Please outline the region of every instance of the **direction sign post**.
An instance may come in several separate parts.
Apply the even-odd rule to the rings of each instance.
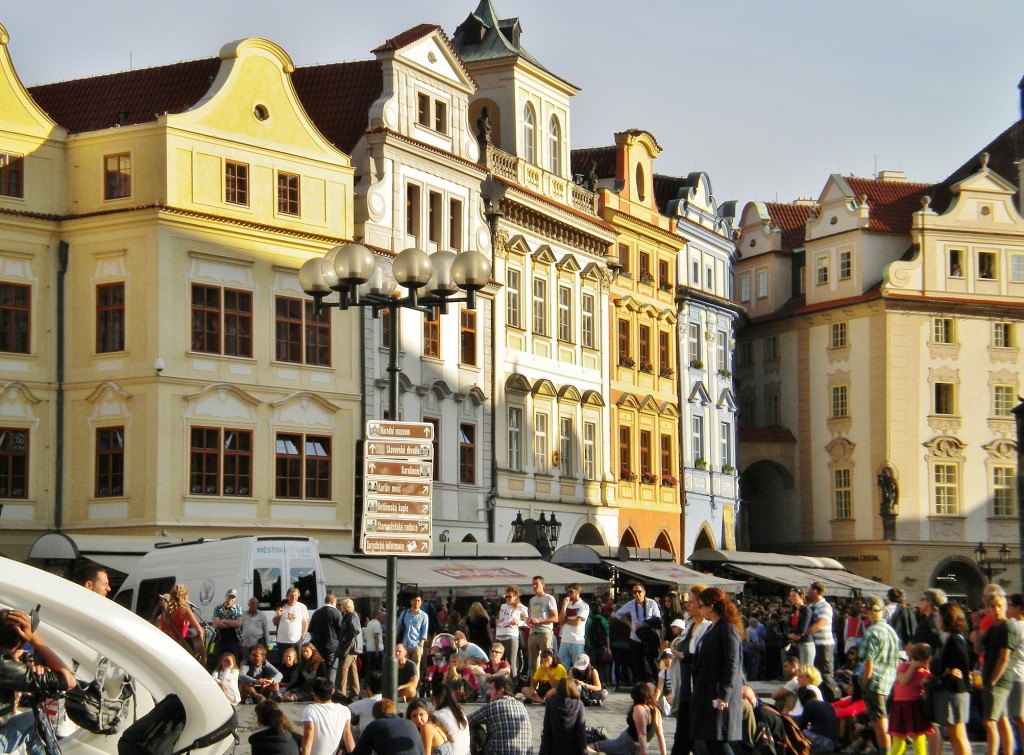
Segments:
[[[363,552],[368,554],[394,556],[430,556],[432,552],[432,536],[433,424],[371,420],[365,426],[364,463],[364,494],[363,529],[360,540]]]

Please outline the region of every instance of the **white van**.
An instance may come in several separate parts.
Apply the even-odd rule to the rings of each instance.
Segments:
[[[284,600],[287,590],[293,586],[300,590],[300,599],[311,613],[324,602],[325,583],[316,539],[294,536],[240,536],[221,539],[205,539],[189,542],[162,544],[142,558],[120,587],[114,600],[144,618],[151,619],[159,596],[179,583],[187,585],[191,602],[198,608],[200,621],[212,622],[214,608],[222,603],[228,590],[234,588],[239,592],[237,603],[245,611],[250,597],[258,597],[260,609],[272,617],[277,605]],[[276,633],[271,623],[271,634]]]

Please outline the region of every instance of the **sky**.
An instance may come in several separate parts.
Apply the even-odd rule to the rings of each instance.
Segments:
[[[1018,38],[1024,19],[1021,0],[713,0],[701,3],[678,0],[492,0],[501,17],[520,17],[523,45],[543,66],[582,89],[572,101],[571,145],[575,148],[612,145],[615,132],[637,127],[651,132],[663,149],[655,164],[655,172],[671,175],[707,172],[716,201],[791,201],[800,197],[818,197],[831,173],[869,177],[881,170],[903,170],[910,181],[939,182],[1021,116],[1018,83],[1024,73],[1024,56]],[[225,43],[247,37],[265,37],[282,46],[298,66],[370,58],[370,49],[420,22],[436,23],[451,35],[479,0],[379,0],[370,3],[345,0],[177,0],[173,3],[148,0],[9,0],[0,4],[0,22],[10,35],[9,49],[18,75],[26,86],[215,56]]]

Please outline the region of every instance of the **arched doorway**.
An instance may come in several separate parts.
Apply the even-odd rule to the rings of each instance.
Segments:
[[[800,508],[797,499],[793,476],[790,471],[775,461],[761,460],[747,467],[742,473],[740,482],[742,502],[740,531],[749,539],[745,547],[750,550],[774,551],[780,543],[798,542],[801,531]]]
[[[674,545],[669,536],[663,529],[659,534],[654,544],[654,547],[667,551],[672,554],[672,560],[677,562],[678,558]]]
[[[468,542],[473,543],[478,542],[476,538],[471,532],[463,537],[462,542]]]
[[[639,548],[639,543],[638,538],[632,528],[627,528],[623,533],[620,539],[620,546],[624,546],[634,548]]]
[[[981,604],[981,596],[985,583],[985,579],[975,563],[968,559],[961,556],[951,556],[940,561],[933,571],[929,579],[929,586],[939,588],[945,591],[948,597],[964,601],[970,608],[978,608]]]
[[[599,528],[591,522],[585,522],[579,529],[574,537],[573,542],[577,544],[600,546],[607,545]]]
[[[715,542],[713,534],[707,524],[704,524],[694,542],[694,551],[705,549],[715,549],[718,547]]]

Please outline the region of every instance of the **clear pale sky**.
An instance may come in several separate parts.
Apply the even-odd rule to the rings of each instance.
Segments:
[[[1022,0],[713,0],[701,3],[682,0],[492,0],[501,17],[520,16],[525,47],[546,67],[582,89],[572,102],[572,147],[611,145],[615,131],[641,127],[653,133],[664,150],[656,163],[657,172],[679,176],[698,169],[708,172],[716,199],[789,201],[805,195],[817,198],[830,172],[869,176],[882,169],[904,170],[912,181],[938,182],[1021,116],[1017,85],[1024,73],[1024,50],[1018,38],[1024,19]],[[283,46],[298,66],[369,58],[372,47],[421,22],[438,23],[450,36],[478,1],[224,0],[157,2],[150,0],[10,0],[0,4],[0,21],[9,33],[13,62],[24,84],[31,85],[214,56],[224,43],[246,37],[265,37]]]

